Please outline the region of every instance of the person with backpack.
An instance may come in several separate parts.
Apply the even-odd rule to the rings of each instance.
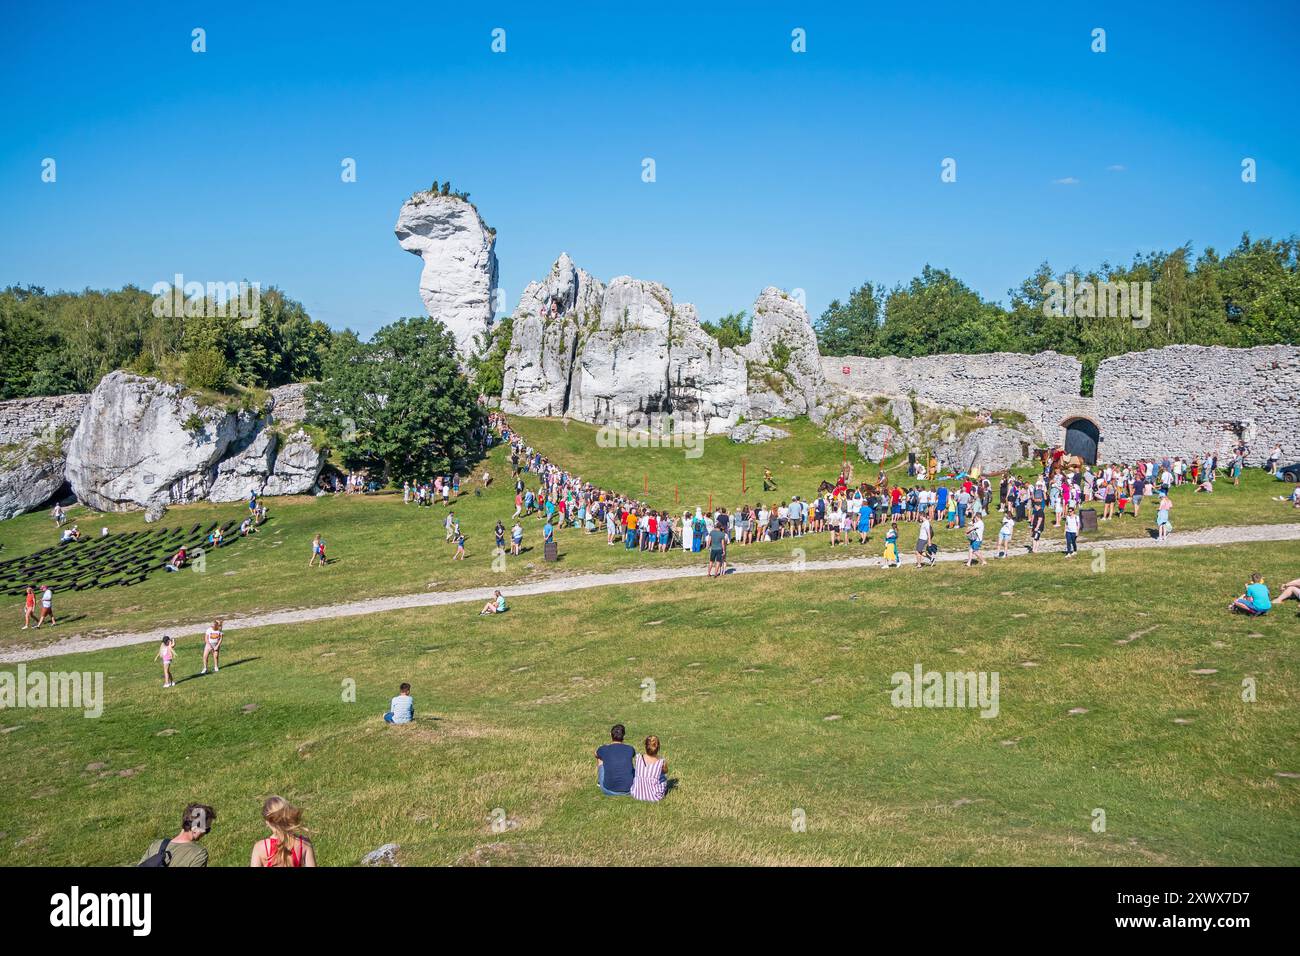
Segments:
[[[198,842],[210,832],[212,824],[217,817],[213,808],[207,805],[191,803],[183,811],[181,831],[175,836],[152,842],[138,864],[139,867],[206,867],[208,863],[208,852]]]

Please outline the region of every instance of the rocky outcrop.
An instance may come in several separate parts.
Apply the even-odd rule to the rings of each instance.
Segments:
[[[256,412],[204,406],[180,386],[119,371],[105,377],[90,396],[68,449],[66,475],[78,499],[100,511],[152,510],[199,500],[230,501],[246,498],[251,491],[263,495],[298,494],[312,491],[325,460],[302,428],[289,430],[303,386],[273,393],[265,408]],[[275,417],[278,407],[289,421]]]
[[[278,435],[270,428],[262,426],[257,428],[230,449],[230,453],[216,464],[216,472],[207,496],[210,500],[221,502],[245,499],[253,492],[260,494],[277,461]]]
[[[304,431],[300,429],[289,434],[278,449],[273,465],[261,490],[261,494],[269,496],[307,494],[314,490],[324,464],[324,456],[315,446],[311,437]]]
[[[223,409],[202,406],[180,386],[117,370],[103,378],[90,397],[68,450],[66,475],[78,499],[100,511],[136,510],[160,503],[183,503],[205,499],[212,485],[217,467],[232,443],[253,432],[250,413],[233,414]]]
[[[1041,440],[1035,432],[1002,424],[994,424],[973,430],[962,437],[948,442],[940,442],[934,449],[935,457],[941,468],[952,470],[959,473],[977,468],[985,472],[998,472],[1030,460],[1033,449]]]
[[[0,403],[0,521],[46,504],[63,488],[66,452],[89,395],[75,394],[56,397],[21,399]]]
[[[469,357],[477,348],[475,338],[484,334],[491,325],[498,271],[495,251],[495,231],[486,226],[475,207],[465,199],[418,192],[403,204],[394,230],[402,248],[421,257],[424,263],[420,280],[420,295],[430,316],[443,322],[454,335],[461,358]]]
[[[804,416],[814,407],[824,379],[816,336],[803,306],[785,292],[774,287],[763,289],[753,306],[750,344],[741,350],[747,362],[749,418]]]
[[[740,419],[807,414],[823,381],[815,338],[803,307],[779,289],[766,288],[755,303],[751,343],[738,349],[723,348],[700,325],[694,305],[674,302],[670,291],[660,283],[620,275],[605,287],[574,265],[566,253],[557,260],[546,279],[527,288],[515,312],[502,397],[503,409],[517,414],[567,416],[599,425],[724,433]]]
[[[751,422],[747,422],[730,429],[727,434],[732,443],[760,444],[791,437],[791,433],[786,430],[767,425]]]
[[[514,313],[510,354],[505,371],[503,394],[511,397],[511,404],[518,414],[533,416],[555,416],[563,414],[568,407],[576,353],[585,335],[599,323],[605,295],[605,286],[575,265],[565,252],[557,259],[546,279],[528,284]]]

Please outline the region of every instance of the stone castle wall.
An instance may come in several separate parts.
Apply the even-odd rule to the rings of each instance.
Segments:
[[[1243,438],[1249,446],[1248,464],[1262,464],[1275,444],[1281,444],[1289,460],[1300,458],[1300,347],[1278,345],[1242,349],[1196,346],[1174,346],[1126,354],[1104,360],[1096,370],[1094,393],[1102,439],[1101,455],[1109,460],[1131,460],[1137,456],[1161,453],[1192,455],[1211,450],[1225,452]]]
[[[61,396],[16,399],[0,402],[0,446],[21,444],[34,437],[54,433],[62,428],[75,428],[89,398],[89,394],[70,394]]]
[[[914,394],[922,402],[941,407],[1019,411],[1049,440],[1055,437],[1064,407],[1080,402],[1082,366],[1078,359],[1049,351],[1034,354],[996,353],[976,355],[936,355],[913,358],[821,357],[825,380],[854,396],[886,395],[904,397]]]
[[[1167,454],[1189,456],[1212,450],[1225,453],[1243,439],[1249,446],[1248,464],[1260,464],[1278,442],[1290,458],[1300,458],[1300,346],[1277,345],[1242,349],[1196,346],[1172,346],[1106,358],[1097,369],[1092,397],[1080,396],[1081,366],[1077,359],[1051,352],[1033,354],[939,355],[911,358],[822,357],[826,381],[855,396],[885,395],[895,397],[914,395],[920,401],[943,407],[1014,410],[1025,414],[1047,443],[1064,445],[1067,421],[1081,416],[1097,423],[1101,437],[1098,460],[1131,461],[1138,457]]]

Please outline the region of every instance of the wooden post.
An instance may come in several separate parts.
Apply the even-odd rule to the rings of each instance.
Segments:
[[[709,498],[708,512],[712,515],[713,509],[712,503],[713,499],[713,493],[710,491]]]
[[[674,494],[674,500],[675,504],[679,504],[679,486],[675,485]]]
[[[741,463],[742,467],[742,485],[741,489],[743,495],[747,490],[746,483],[746,459],[742,457]]]
[[[643,473],[643,494],[648,494],[648,473]]]

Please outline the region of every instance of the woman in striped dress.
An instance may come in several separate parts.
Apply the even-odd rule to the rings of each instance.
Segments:
[[[659,756],[660,742],[658,737],[652,735],[645,739],[645,753],[636,755],[634,763],[634,779],[630,795],[636,800],[648,802],[658,802],[664,798],[668,785],[666,775],[666,759]]]

